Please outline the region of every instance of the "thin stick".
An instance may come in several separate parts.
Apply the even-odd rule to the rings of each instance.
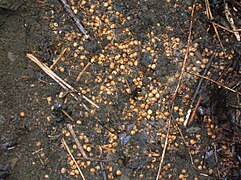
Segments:
[[[190,148],[188,144],[185,140],[184,136],[181,129],[179,127],[177,123],[174,123],[175,126],[178,130],[179,134],[180,134],[185,146],[187,147],[191,162],[195,169],[197,169],[195,166],[192,155],[190,151]]]
[[[90,37],[84,27],[74,13],[71,8],[66,1],[67,0],[59,0],[59,1],[63,7],[64,9],[73,21],[79,30],[84,34],[87,39]]]
[[[205,76],[199,75],[200,74],[190,73],[190,72],[188,73],[196,76],[201,77],[218,85],[219,86],[220,86],[228,90],[238,94],[241,95],[241,92],[236,91],[233,89],[226,86],[221,83],[211,79]]]
[[[101,171],[103,176],[103,179],[106,180],[107,180],[107,178],[104,166],[103,162],[100,162]],[[101,146],[99,146],[100,154],[101,157],[103,157],[102,150]]]
[[[187,115],[184,122],[184,126],[188,125],[189,120],[193,106],[195,100],[200,88],[203,81],[203,77],[202,79],[201,77],[197,87],[191,102],[190,105],[190,107],[188,111]],[[204,71],[202,75],[205,76],[208,71],[209,68],[216,54],[217,49],[216,48],[213,54],[209,60],[208,64],[206,66]],[[197,107],[196,105],[195,107]],[[193,113],[192,114],[193,116]]]
[[[191,16],[191,18],[189,30],[189,34],[188,38],[187,49],[184,59],[182,67],[181,72],[177,86],[172,99],[173,102],[171,107],[170,114],[174,113],[173,112],[174,106],[174,100],[175,100],[181,83],[186,66],[188,56],[191,42],[191,38],[193,22],[194,13],[196,5],[196,0],[195,0],[193,4]],[[156,180],[158,180],[162,170],[162,166],[164,161],[166,150],[168,145],[168,141],[170,132],[171,124],[172,117],[170,117],[168,121],[168,126],[167,133],[163,150],[160,163],[159,165],[158,172],[156,178]]]
[[[211,12],[209,0],[205,0],[206,10],[208,19],[211,20],[213,20],[212,12]],[[221,40],[217,29],[214,23],[211,21],[212,25],[217,36],[219,42],[222,48],[222,49],[224,52],[225,54],[225,50]]]
[[[47,66],[43,63],[38,60],[35,56],[31,54],[27,54],[27,57],[32,61],[37,64],[40,68],[54,80],[62,87],[66,90],[69,91],[69,90],[72,91],[70,94],[70,95],[74,97],[77,101],[81,99],[74,93],[72,93],[72,92],[77,92],[77,90],[75,89],[70,85],[62,79],[56,74]],[[99,106],[92,101],[90,99],[83,95],[80,95],[80,93],[77,93],[83,98],[89,102],[89,103],[97,108],[99,108]],[[87,108],[88,111],[89,109],[83,104],[85,108]]]
[[[196,4],[196,0],[195,0],[193,5],[191,15],[191,19],[190,23],[189,32],[188,39],[187,48],[184,59],[182,66],[181,72],[180,74],[178,83],[176,88],[174,92],[173,99],[173,100],[175,99],[177,94],[180,87],[184,72],[185,72],[186,65],[189,53],[189,51],[191,43],[192,28],[193,26],[193,20]]]
[[[214,52],[208,62],[203,73],[202,72],[202,76],[205,76],[207,73],[209,69],[209,68],[211,65],[213,61],[213,60],[215,57],[217,50],[216,48],[214,51]],[[199,90],[201,87],[203,81],[203,77],[202,79],[201,77],[196,90],[192,100],[191,105],[193,104],[195,100]]]
[[[128,93],[131,93],[131,89],[128,82],[126,78],[124,78],[125,81],[128,88]]]
[[[212,23],[214,24],[218,27],[223,29],[231,33],[233,33],[241,31],[241,29],[237,29],[234,31],[227,28],[226,27],[214,22]]]
[[[88,62],[88,63],[79,74],[76,79],[77,83],[78,82],[83,74],[86,70],[91,64],[91,62]]]
[[[237,29],[234,22],[234,19],[233,19],[228,7],[228,3],[225,3],[225,8],[224,12],[225,10],[225,15],[227,20],[230,24],[230,25],[232,28],[234,32],[233,32],[237,40],[240,41],[241,39],[238,31],[237,33],[236,30]]]
[[[186,124],[188,124],[192,123],[196,114],[198,108],[200,104],[202,97],[203,96],[200,96],[196,104],[196,106],[195,106],[191,116],[189,120]]]
[[[106,172],[105,171],[103,163],[104,162],[100,162],[101,171],[103,176],[103,179],[106,180],[107,180]]]
[[[62,112],[69,120],[74,121],[74,120],[66,111],[62,109],[61,112],[62,110]]]
[[[88,158],[88,157],[85,152],[78,139],[75,133],[71,124],[67,124],[67,127],[71,134],[74,140],[77,145],[77,146],[84,158]]]
[[[86,180],[78,164],[70,151],[70,150],[65,140],[64,139],[63,137],[61,140],[66,149],[68,153],[71,157],[75,164],[83,180]]]
[[[214,148],[213,152],[214,150],[214,153],[216,164],[218,164],[217,151],[215,143],[213,146]],[[220,180],[221,178],[220,172],[218,167],[215,169],[217,169],[217,173]]]
[[[161,159],[158,170],[158,174],[157,175],[156,180],[158,180],[162,170],[162,165],[164,161],[166,151],[168,143],[169,136],[170,132],[171,122],[171,116],[168,121],[168,126],[167,133],[164,146],[162,154]]]
[[[50,67],[51,70],[58,62],[64,54],[66,52],[67,48],[64,48],[61,52],[59,56],[58,56],[54,62]]]

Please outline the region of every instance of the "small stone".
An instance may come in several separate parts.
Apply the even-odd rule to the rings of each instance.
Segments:
[[[6,118],[2,115],[0,115],[0,125],[2,125],[6,122]]]

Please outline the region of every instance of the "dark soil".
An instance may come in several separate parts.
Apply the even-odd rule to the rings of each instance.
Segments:
[[[68,155],[61,143],[62,131],[66,131],[66,125],[68,121],[61,112],[54,112],[53,107],[57,104],[64,104],[62,99],[58,98],[59,93],[64,90],[32,62],[26,58],[26,53],[32,53],[47,65],[51,65],[53,60],[60,52],[60,47],[70,47],[70,52],[67,58],[70,64],[74,61],[73,65],[79,66],[79,62],[74,57],[74,51],[73,42],[68,42],[64,37],[64,32],[78,32],[72,21],[65,15],[59,2],[45,1],[27,1],[15,11],[0,9],[0,145],[0,178],[16,179],[80,179],[80,175],[73,177],[67,173],[61,174],[61,168],[70,169],[67,159]],[[95,80],[100,74],[104,81],[111,73],[109,62],[103,65],[93,63],[77,85],[75,78],[81,68],[74,72],[65,63],[59,64],[68,70],[61,74],[61,78],[66,78],[77,90],[80,86],[87,91],[86,97],[100,96],[104,100],[97,104],[101,107],[93,115],[77,105],[75,101],[71,99],[66,105],[66,110],[75,119],[83,119],[80,125],[76,126],[77,132],[82,132],[89,137],[90,144],[95,147],[99,145],[108,144],[110,132],[120,137],[125,133],[130,136],[130,131],[135,125],[140,132],[132,136],[129,143],[118,145],[114,152],[108,152],[104,159],[116,159],[108,164],[114,168],[112,175],[118,169],[122,169],[122,175],[118,178],[123,180],[138,179],[144,174],[144,179],[155,179],[156,177],[164,140],[158,140],[159,126],[166,134],[167,119],[155,119],[154,121],[144,118],[136,122],[138,115],[134,114],[131,121],[122,115],[129,111],[131,98],[139,104],[138,96],[147,94],[149,85],[156,79],[160,84],[169,86],[164,94],[168,102],[172,100],[167,94],[174,91],[177,83],[175,75],[181,68],[180,64],[185,56],[171,48],[172,56],[165,55],[164,38],[161,34],[167,34],[170,41],[174,38],[179,38],[181,42],[180,49],[187,44],[191,15],[192,1],[173,1],[169,2],[153,0],[147,1],[122,1],[116,0],[112,2],[113,8],[131,19],[120,28],[130,28],[132,38],[141,41],[143,46],[148,46],[150,39],[147,34],[160,35],[158,43],[149,45],[158,52],[158,62],[156,70],[149,70],[152,62],[148,53],[141,54],[140,65],[132,69],[133,73],[125,75],[126,80],[130,83],[131,94],[124,93],[125,83],[119,84],[115,95],[99,94],[99,85]],[[202,171],[194,167],[190,160],[187,149],[183,144],[180,136],[176,141],[179,145],[166,153],[164,166],[171,162],[171,171],[168,167],[163,176],[166,180],[171,173],[173,179],[177,179],[184,168],[188,175],[187,179],[216,179],[215,172],[208,174],[208,168]],[[203,53],[205,48],[222,51],[215,35],[210,28],[210,23],[206,18],[203,2],[199,2],[201,8],[196,11],[192,37],[192,42],[199,44],[198,51]],[[208,130],[207,125],[209,120],[202,122],[198,121],[186,128],[181,127],[188,142],[195,134],[203,134],[199,142],[199,152],[193,156],[200,161],[213,140],[207,134]],[[229,74],[229,82],[235,84],[240,82],[240,45],[233,34],[228,34],[222,31],[221,36],[228,53],[234,54],[235,74]],[[95,41],[85,41],[84,47],[89,57],[99,54],[110,42],[103,37],[100,41],[97,36]],[[193,78],[184,78],[185,84],[190,86],[188,93],[194,95],[197,79]],[[91,174],[88,169],[81,168],[87,179],[103,179],[102,173]],[[59,27],[63,33],[57,36],[49,25],[53,21],[59,23]],[[204,88],[210,96],[216,97],[216,88],[207,83]],[[132,80],[143,73],[143,87],[137,87]],[[165,104],[163,102],[153,104],[153,110],[165,110]],[[148,152],[156,152],[157,156],[153,168],[151,160],[147,156]],[[210,99],[203,99],[202,105],[209,110]],[[227,68],[231,60],[223,59],[221,64]],[[181,100],[176,103],[185,110],[185,115],[187,108]],[[213,119],[216,125],[219,121],[218,115],[214,115]],[[85,26],[93,37],[95,31]],[[87,15],[83,13],[77,16],[82,20]],[[51,11],[55,12],[55,19],[50,19]],[[118,36],[117,41],[123,42],[121,38],[127,39],[123,36]],[[213,67],[214,78],[219,75]],[[147,129],[146,124],[155,127],[151,130]],[[220,109],[212,109],[216,112],[224,110],[225,106]],[[184,97],[188,92],[182,92],[179,97]],[[48,103],[47,97],[52,97],[53,101]],[[99,153],[99,149],[95,148],[94,155]],[[97,128],[102,129],[101,133],[96,132]],[[110,105],[103,102],[115,102]],[[99,162],[92,162],[94,167]],[[70,137],[67,142],[72,145]],[[224,18],[217,13],[216,17]],[[194,65],[196,59],[191,59]],[[136,158],[135,153],[141,155]],[[216,104],[221,102],[215,99]],[[20,112],[26,113],[23,117]],[[211,87],[215,89],[210,93]],[[207,54],[208,59],[212,54]],[[231,99],[236,95],[230,95]],[[179,134],[173,131],[173,135]],[[136,150],[135,146],[141,148]],[[196,129],[191,133],[187,132]],[[62,22],[65,17],[66,22]],[[241,104],[236,104],[234,108]],[[239,101],[236,99],[231,102]]]

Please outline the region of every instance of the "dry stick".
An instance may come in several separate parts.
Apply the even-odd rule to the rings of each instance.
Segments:
[[[195,106],[190,118],[188,122],[187,123],[187,124],[191,124],[194,120],[194,118],[196,114],[198,108],[200,104],[202,98],[201,94],[196,104],[196,106]]]
[[[27,57],[34,62],[46,73],[61,86],[67,91],[72,91],[70,94],[71,96],[75,98],[76,101],[79,101],[80,99],[75,93],[71,93],[73,92],[77,92],[77,90],[76,90],[71,86],[63,80],[51,70],[44,64],[42,63],[35,57],[31,54],[27,54]],[[86,100],[91,104],[96,107],[99,108],[99,106],[97,105],[92,101],[85,96],[80,94],[79,92],[78,95],[79,95]],[[88,107],[83,103],[80,104],[88,111],[90,111]]]
[[[218,157],[217,159],[218,155],[217,157],[217,151],[215,143],[213,146],[214,148],[214,153],[216,164],[218,164]],[[215,169],[217,169],[217,173],[220,180],[221,178],[220,172],[218,167]]]
[[[164,146],[162,154],[161,159],[158,170],[158,174],[157,175],[156,180],[158,180],[161,173],[162,167],[162,165],[164,161],[166,151],[168,143],[169,135],[170,133],[171,119],[170,117],[168,121],[168,126],[167,133]],[[175,106],[172,106],[172,110],[173,108]]]
[[[184,72],[185,72],[186,65],[188,57],[190,47],[191,41],[192,29],[193,25],[193,21],[194,13],[196,5],[195,6],[196,1],[197,0],[195,0],[193,5],[191,15],[191,19],[190,23],[189,32],[188,39],[187,48],[184,59],[182,66],[181,72],[177,86],[174,92],[173,99],[174,101],[175,99],[177,94],[180,87]]]
[[[67,127],[71,134],[74,140],[77,145],[77,146],[84,158],[88,158],[85,152],[78,139],[75,133],[71,124],[67,124]]]
[[[108,160],[104,159],[90,158],[79,157],[75,157],[76,160],[87,160],[101,162],[113,162],[119,160],[117,159],[112,159]]]
[[[100,162],[101,171],[103,176],[103,179],[106,180],[107,180],[106,172],[105,171],[103,162]],[[100,145],[99,147],[101,158],[103,156],[102,153],[102,149]]]
[[[70,93],[72,97],[73,96],[78,102],[79,98],[76,94],[72,93],[73,92],[77,92],[77,90],[73,88],[73,87],[63,80],[56,74],[47,66],[43,63],[38,60],[35,56],[31,54],[27,54],[27,57],[32,61],[35,63],[46,73],[62,87],[66,90],[68,91],[71,90],[72,92]],[[99,106],[95,104],[95,103],[85,96],[80,94],[81,93],[77,93],[83,98],[91,104],[97,108],[99,108]],[[89,109],[83,104],[85,108],[89,111]]]
[[[83,74],[86,70],[91,64],[91,62],[88,62],[88,63],[79,74],[76,79],[77,83],[78,82]]]
[[[235,25],[234,21],[228,7],[228,3],[225,3],[225,15],[227,20],[230,24],[230,25],[232,28],[234,32],[233,32],[237,40],[240,41],[241,39],[238,31],[237,33],[236,30],[237,29]]]
[[[181,72],[177,86],[173,96],[172,101],[173,101],[171,109],[170,114],[172,114],[174,106],[174,101],[177,95],[182,80],[186,65],[189,52],[191,42],[191,38],[193,22],[194,13],[196,5],[196,0],[195,0],[193,4],[191,15],[191,19],[190,23],[189,32],[188,40],[187,49],[184,59],[182,67]],[[159,166],[157,175],[156,180],[158,180],[162,170],[162,164],[163,164],[166,151],[168,143],[169,136],[170,132],[171,120],[173,118],[169,118],[168,123],[167,135],[166,137],[164,146],[162,154],[161,159]]]
[[[107,178],[105,170],[103,164],[103,162],[100,162],[100,166],[103,177],[104,180],[107,180]]]
[[[180,134],[185,146],[187,147],[188,151],[191,161],[192,164],[196,170],[197,170],[197,169],[194,163],[192,155],[190,151],[190,148],[187,142],[186,142],[182,132],[177,123],[174,123],[174,124],[178,130],[179,131],[179,135]]]
[[[83,180],[85,180],[85,178],[78,164],[70,151],[70,150],[65,140],[64,139],[63,137],[61,140],[67,151],[71,157],[75,164]]]
[[[84,34],[87,39],[91,36],[88,35],[88,33],[83,26],[72,10],[71,8],[66,1],[67,0],[59,0],[59,1],[63,7],[64,9],[70,17],[74,22],[78,29]]]
[[[227,28],[226,27],[214,22],[212,23],[216,25],[216,26],[221,28],[231,33],[233,33],[241,31],[241,29],[237,29],[234,31]]]
[[[184,122],[184,126],[187,126],[189,121],[189,118],[191,114],[194,102],[196,99],[196,97],[198,93],[200,88],[203,81],[203,78],[201,78],[199,82],[193,97],[191,103],[190,102],[190,107],[187,114]],[[202,75],[204,76],[206,75],[211,64],[216,54],[217,50],[216,48],[213,54],[209,60],[208,64],[207,64],[205,69]]]
[[[206,10],[208,19],[210,20],[214,20],[213,19],[212,13],[210,7],[209,0],[205,0]],[[225,50],[221,40],[217,29],[214,23],[211,21],[213,27],[217,36],[219,42],[222,48],[222,49],[224,52],[225,54]]]
[[[54,66],[54,64],[55,66],[64,54],[66,52],[67,48],[64,48],[60,54],[54,62],[50,67],[51,70]]]
[[[65,110],[61,110],[62,112],[69,120],[74,121],[74,120]]]
[[[220,86],[228,90],[238,94],[241,95],[241,92],[239,92],[233,89],[228,87],[225,85],[224,85],[221,83],[209,78],[208,77],[193,73],[188,72],[190,73],[188,74],[192,74],[192,75],[200,77],[212,82],[218,85],[219,86]]]

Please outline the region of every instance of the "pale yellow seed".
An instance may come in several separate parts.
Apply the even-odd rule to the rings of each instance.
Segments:
[[[152,110],[150,109],[149,108],[147,112],[150,116],[152,114]]]
[[[70,132],[66,132],[65,135],[67,137],[71,136],[70,135]]]
[[[108,5],[108,2],[106,2],[102,5],[105,7],[108,7],[109,3]]]
[[[64,72],[65,71],[64,67],[60,67],[59,70],[60,72]]]
[[[174,106],[174,111],[178,111],[179,107],[178,109],[178,106]]]
[[[115,24],[111,24],[110,28],[112,29],[115,28]]]
[[[190,142],[191,145],[193,145],[197,142],[195,140],[191,139]]]
[[[50,104],[52,100],[52,97],[50,96],[46,98],[48,99],[47,100],[48,104]]]
[[[170,113],[166,111],[165,113],[164,111],[164,116],[167,117],[171,114]]]
[[[182,174],[180,174],[179,177],[179,179],[185,179],[185,176]]]
[[[69,175],[71,176],[75,176],[75,174],[74,170],[70,172]]]
[[[19,113],[20,117],[24,117],[25,116],[25,112],[22,111]]]
[[[79,10],[75,9],[73,10],[74,14],[77,14],[79,12],[77,11]]]
[[[114,62],[111,62],[110,65],[110,69],[112,69],[113,70],[115,66]]]
[[[95,169],[94,168],[90,168],[90,172],[93,173],[95,173]]]
[[[116,173],[116,175],[120,176],[122,174],[121,170],[117,170]]]
[[[61,168],[61,172],[62,174],[66,173],[67,169],[66,171],[66,168]]]
[[[76,124],[80,124],[78,125],[82,124],[82,121],[81,120],[77,120],[76,123]]]
[[[71,166],[75,165],[74,164],[74,161],[72,159],[68,164]]]
[[[91,152],[92,148],[91,147],[87,147],[86,150],[87,152]]]

